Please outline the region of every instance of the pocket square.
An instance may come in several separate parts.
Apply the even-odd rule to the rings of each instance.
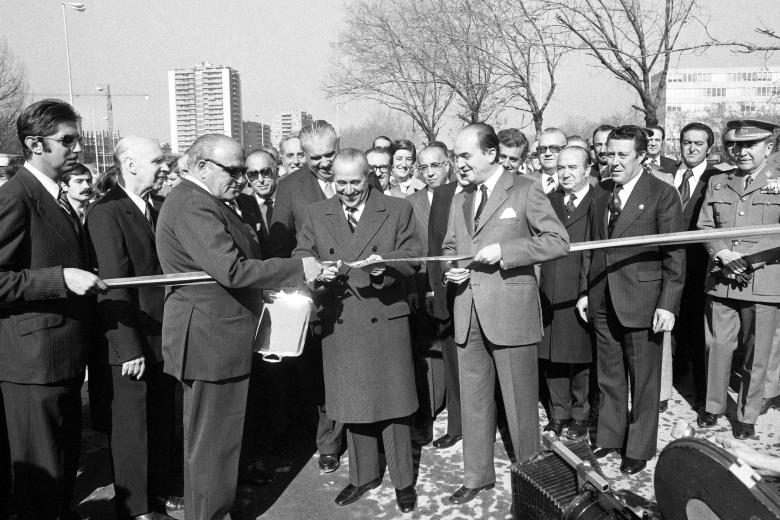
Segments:
[[[499,218],[500,219],[505,219],[516,218],[516,214],[513,208],[509,207],[504,209]]]

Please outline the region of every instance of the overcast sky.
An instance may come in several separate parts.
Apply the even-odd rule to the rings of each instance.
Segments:
[[[345,0],[227,0],[206,2],[199,0],[85,0],[86,12],[67,11],[74,94],[87,94],[75,100],[87,128],[92,128],[92,106],[89,94],[93,86],[110,84],[114,99],[115,126],[124,134],[146,135],[168,143],[170,139],[167,82],[167,69],[194,65],[204,60],[237,69],[241,77],[244,119],[271,121],[275,114],[285,110],[305,109],[317,117],[335,121],[335,106],[321,91],[322,80],[329,66],[330,44],[343,27]],[[27,67],[30,89],[37,100],[44,94],[67,98],[67,76],[61,7],[58,0],[0,0],[0,34]],[[559,88],[545,118],[545,124],[562,124],[571,114],[590,119],[624,110],[636,101],[636,95],[582,56],[568,59],[559,70]],[[754,39],[753,29],[758,26],[780,27],[780,2],[776,0],[701,0],[710,31],[724,38]],[[735,56],[721,49],[702,56],[683,56],[681,66],[751,65],[763,63],[763,56]],[[373,108],[365,103],[349,102],[340,111],[342,128],[358,122]],[[105,99],[95,97],[98,127],[105,126]],[[504,117],[509,124],[520,120],[517,115],[509,111]],[[769,64],[780,65],[780,53],[771,58]],[[120,94],[147,94],[149,98],[126,96]]]

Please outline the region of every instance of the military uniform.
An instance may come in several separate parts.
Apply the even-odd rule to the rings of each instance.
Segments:
[[[764,394],[764,385],[770,361],[773,337],[780,321],[780,265],[768,265],[753,272],[752,280],[741,285],[720,275],[709,274],[704,286],[708,296],[705,318],[709,358],[708,363],[706,413],[717,415],[725,413],[732,356],[740,340],[745,348],[745,360],[741,369],[741,382],[737,408],[737,421],[751,426],[757,421]],[[752,181],[746,186],[747,173],[736,169],[714,175],[710,178],[698,222],[698,229],[727,228],[780,223],[780,175],[766,164],[752,174]],[[713,267],[719,251],[728,250],[746,255],[780,246],[780,237],[749,237],[730,240],[714,240],[704,244],[710,258],[710,271]],[[751,121],[729,122],[729,127],[735,127],[735,141],[758,141],[771,135],[771,127],[765,128],[766,123]]]

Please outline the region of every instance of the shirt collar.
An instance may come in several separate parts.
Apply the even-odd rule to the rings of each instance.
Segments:
[[[124,185],[118,184],[119,187],[127,194],[130,199],[138,208],[142,214],[146,215],[147,202],[142,198],[126,189]]]
[[[502,165],[498,165],[493,174],[482,184],[486,186],[489,194],[492,193],[499,179],[505,170]],[[477,186],[477,190],[481,189],[479,183]]]
[[[634,188],[641,176],[646,173],[643,171],[636,176],[628,182],[622,185],[622,191],[621,198],[623,201],[627,200],[627,197]]]
[[[205,190],[209,193],[213,195],[214,195],[208,187],[208,186],[203,183],[203,182],[199,180],[194,177],[187,175],[189,176],[183,177],[183,180],[189,181]]]
[[[590,188],[590,185],[586,183],[584,187],[579,190],[575,192],[572,193],[576,196],[576,200],[578,203],[582,201],[587,194]],[[566,194],[566,197],[568,197],[572,194]]]
[[[46,191],[56,200],[59,198],[60,187],[58,183],[33,166],[28,160],[24,165],[25,168],[32,173],[35,178],[41,183]]]
[[[691,169],[694,178],[697,180],[702,176],[707,167],[707,162],[706,160],[701,163],[695,167]],[[678,173],[681,177],[687,169],[690,169],[682,162],[678,169]]]

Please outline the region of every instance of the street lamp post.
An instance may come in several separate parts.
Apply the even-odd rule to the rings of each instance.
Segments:
[[[93,147],[95,154],[95,162],[99,172],[100,170],[100,160],[98,152],[97,127],[95,105],[95,91],[102,92],[104,87],[98,86],[91,88],[92,111],[93,119]]]
[[[84,3],[70,2],[61,2],[62,15],[63,19],[64,34],[65,38],[66,58],[68,77],[69,99],[71,106],[73,106],[73,94],[72,83],[71,68],[69,50],[69,46],[67,28],[65,9],[66,7],[80,12],[85,11],[86,7]]]

